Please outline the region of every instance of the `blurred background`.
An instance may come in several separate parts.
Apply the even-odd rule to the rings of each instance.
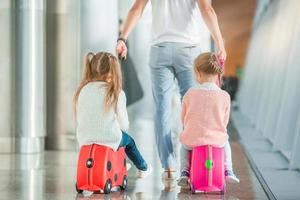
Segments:
[[[0,0],[0,96],[0,169],[1,193],[0,197],[16,199],[85,199],[85,196],[76,195],[74,188],[78,147],[75,136],[76,125],[72,109],[72,97],[81,77],[83,56],[88,52],[107,51],[115,54],[115,47],[121,25],[135,0]],[[233,103],[229,133],[232,138],[234,163],[241,181],[239,186],[228,186],[228,191],[225,197],[213,197],[232,199],[300,199],[300,172],[300,88],[300,63],[299,59],[300,45],[300,0],[212,0],[212,5],[216,11],[228,54],[226,62],[223,88],[230,93]],[[153,126],[153,108],[150,73],[148,65],[151,36],[151,5],[149,2],[142,17],[128,39],[129,53],[127,61],[122,64],[125,77],[124,86],[127,92],[128,108],[131,125],[130,129],[147,160],[155,167],[154,176],[142,182],[137,181],[131,171],[128,192],[118,193],[106,198],[117,199],[176,199],[211,198],[203,196],[193,197],[188,193],[183,193],[172,183],[165,183],[160,180],[160,166],[155,148]],[[175,89],[173,105],[174,140],[176,140],[181,128],[178,124],[178,118],[180,114],[180,96]],[[215,51],[214,45],[207,29],[203,25],[201,51]],[[87,197],[98,199],[104,198],[101,194]]]

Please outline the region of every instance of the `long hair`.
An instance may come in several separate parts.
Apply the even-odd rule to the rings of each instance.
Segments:
[[[76,115],[76,108],[79,96],[81,91],[84,86],[91,82],[98,81],[104,81],[108,84],[106,84],[106,91],[107,89],[105,100],[105,111],[108,111],[112,106],[116,113],[117,110],[118,97],[121,91],[122,87],[122,77],[121,72],[120,65],[116,57],[110,53],[104,52],[100,52],[95,54],[90,52],[84,56],[84,67],[81,81],[75,92],[73,100],[73,108]]]

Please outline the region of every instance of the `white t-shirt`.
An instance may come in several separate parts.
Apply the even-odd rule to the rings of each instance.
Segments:
[[[126,107],[126,97],[123,91],[120,94],[118,98],[117,113],[111,107],[105,114],[104,109],[104,105],[106,93],[106,82],[92,82],[83,87],[80,93],[77,104],[77,139],[80,146],[94,143],[107,146],[112,148],[115,150],[117,149],[120,143],[122,136],[121,130],[126,130],[129,125],[127,112]]]
[[[177,42],[191,44],[199,44],[201,40],[201,26],[203,22],[196,0],[151,0],[152,6],[152,44],[157,44],[163,42]]]

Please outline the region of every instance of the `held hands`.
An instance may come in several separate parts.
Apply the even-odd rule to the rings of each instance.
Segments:
[[[217,55],[219,60],[222,66],[223,65],[224,66],[225,61],[227,57],[227,55],[224,45],[222,45],[218,47],[218,50]]]
[[[116,53],[120,59],[126,59],[127,53],[128,50],[126,45],[124,41],[122,40],[118,40],[117,42],[116,49]]]

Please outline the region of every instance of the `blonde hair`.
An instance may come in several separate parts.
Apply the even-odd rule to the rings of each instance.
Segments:
[[[76,107],[78,99],[80,92],[84,86],[91,82],[98,81],[103,81],[107,82],[107,93],[105,99],[105,111],[108,111],[111,106],[114,108],[115,112],[117,112],[118,97],[121,91],[122,87],[122,78],[120,65],[116,57],[110,53],[104,52],[100,52],[95,54],[90,52],[84,56],[84,67],[81,81],[74,95],[73,102],[73,109],[76,114]]]
[[[198,74],[201,72],[208,75],[222,75],[224,70],[216,54],[211,52],[207,52],[199,55],[194,61],[194,71],[197,75]]]

